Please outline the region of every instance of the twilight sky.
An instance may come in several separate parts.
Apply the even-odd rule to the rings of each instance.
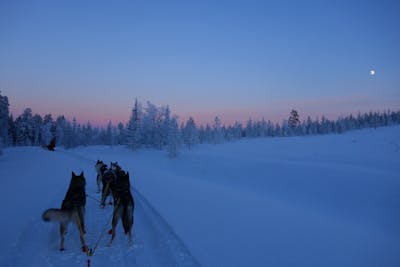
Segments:
[[[0,0],[0,91],[9,98],[11,111],[15,117],[20,115],[25,107],[32,107],[33,113],[58,115],[62,114],[71,119],[75,116],[79,122],[105,125],[110,119],[113,123],[127,121],[136,97],[143,105],[147,100],[158,106],[168,105],[183,120],[192,115],[198,123],[212,122],[217,114],[224,123],[263,118],[278,121],[288,117],[291,109],[298,109],[302,120],[308,115],[332,118],[350,113],[392,109],[400,110],[400,1],[354,1],[350,0],[334,1],[283,0],[269,1],[242,0],[162,1],[34,1]],[[377,72],[374,76],[369,75],[372,68]]]

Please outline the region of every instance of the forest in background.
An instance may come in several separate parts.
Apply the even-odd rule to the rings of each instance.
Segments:
[[[211,124],[197,125],[192,116],[184,122],[179,122],[178,117],[172,114],[169,106],[157,106],[148,101],[144,107],[137,99],[134,103],[129,120],[126,124],[121,122],[114,126],[110,121],[106,127],[93,127],[89,121],[85,124],[77,123],[76,117],[71,121],[62,115],[55,118],[50,114],[42,116],[33,113],[30,108],[26,108],[21,115],[15,118],[10,114],[8,96],[3,96],[0,91],[0,147],[21,146],[45,146],[55,137],[56,145],[68,148],[93,145],[125,145],[134,150],[142,148],[152,148],[167,151],[169,157],[176,157],[180,149],[185,148],[189,149],[198,144],[210,143],[215,144],[237,140],[243,138],[270,137],[277,137],[324,134],[340,134],[346,131],[365,128],[374,128],[400,124],[400,111],[390,111],[361,113],[340,117],[335,120],[330,120],[324,117],[312,119],[308,116],[306,120],[301,120],[299,114],[296,110],[292,110],[287,119],[280,123],[274,123],[268,120],[254,120],[250,119],[244,124],[237,122],[232,125],[223,125],[217,115]]]

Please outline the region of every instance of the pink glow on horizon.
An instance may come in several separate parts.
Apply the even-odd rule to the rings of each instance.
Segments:
[[[230,107],[224,108],[220,108],[207,111],[201,110],[193,110],[179,109],[179,107],[170,106],[173,115],[177,115],[180,123],[185,122],[189,117],[193,117],[197,125],[213,125],[215,117],[218,116],[222,124],[227,126],[239,122],[244,126],[249,119],[256,121],[263,119],[281,124],[283,120],[287,119],[291,110],[295,109],[299,112],[301,120],[306,120],[309,115],[313,119],[324,117],[334,120],[340,116],[355,115],[359,112],[380,111],[382,112],[390,109],[395,111],[400,109],[400,102],[397,97],[389,99],[375,101],[375,99],[365,96],[361,97],[357,95],[345,99],[341,98],[327,98],[304,100],[275,101],[274,103],[268,103],[262,107],[259,106],[252,109],[241,107],[234,108]],[[54,120],[60,115],[64,115],[70,122],[74,118],[82,125],[90,122],[92,126],[97,126],[104,127],[110,122],[115,126],[120,122],[124,124],[128,122],[131,112],[132,106],[117,105],[103,106],[94,104],[90,105],[79,105],[75,104],[72,108],[64,103],[60,104],[52,103],[31,103],[30,105],[22,103],[14,104],[11,98],[10,103],[10,113],[16,118],[22,114],[24,109],[28,107],[32,109],[32,113],[42,115],[51,114]],[[386,103],[385,105],[378,103]]]
[[[191,112],[186,112],[187,116],[180,116],[180,121],[186,121],[190,116],[194,118],[196,124],[200,125],[213,124],[217,115],[224,125],[232,125],[237,122],[242,123],[244,126],[248,120],[258,121],[263,119],[275,123],[281,124],[283,120],[287,120],[292,109],[298,110],[301,121],[306,120],[309,115],[313,120],[317,118],[321,119],[323,116],[328,119],[335,120],[342,116],[347,116],[351,114],[356,115],[360,113],[380,111],[381,112],[389,110],[394,111],[400,110],[400,102],[398,97],[387,99],[383,102],[364,96],[353,96],[345,99],[339,98],[327,98],[304,100],[300,100],[278,101],[266,107],[262,107],[251,109],[235,109],[229,108],[206,112],[205,111]]]

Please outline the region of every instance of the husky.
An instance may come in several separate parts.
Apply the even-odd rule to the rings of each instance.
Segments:
[[[107,166],[103,161],[99,160],[98,159],[95,165],[95,167],[97,174],[97,178],[96,180],[98,188],[98,192],[101,192],[101,188],[103,177],[104,172],[107,170]]]
[[[111,162],[110,165],[110,169],[116,173],[120,172],[121,170],[122,172],[122,168],[119,166],[118,162]]]
[[[126,173],[121,170],[117,178],[115,183],[112,188],[114,199],[114,206],[112,222],[112,229],[108,232],[112,234],[112,236],[109,245],[111,245],[115,237],[116,233],[116,227],[118,223],[119,219],[121,219],[124,231],[127,236],[128,234],[128,241],[130,245],[132,242],[132,231],[134,219],[133,215],[134,211],[134,200],[131,193],[130,189],[129,172]]]
[[[83,171],[78,177],[73,171],[68,190],[63,201],[60,209],[51,208],[46,210],[42,215],[42,219],[47,222],[49,221],[56,222],[60,222],[60,234],[61,238],[60,247],[60,251],[64,251],[64,236],[66,232],[68,224],[71,222],[75,223],[79,231],[82,248],[84,252],[88,251],[84,236],[85,232],[85,225],[84,220],[86,200],[86,196],[85,189],[86,182]]]
[[[108,196],[113,192],[113,188],[115,184],[117,179],[117,175],[116,174],[113,170],[109,169],[106,169],[103,174],[102,177],[102,185],[103,183],[101,202],[101,207],[103,207],[104,208],[106,204],[105,203]]]

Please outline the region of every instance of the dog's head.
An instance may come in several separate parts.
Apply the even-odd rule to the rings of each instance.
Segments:
[[[73,188],[84,188],[86,184],[86,179],[85,179],[83,171],[82,171],[80,175],[76,175],[73,171],[72,174],[70,184],[70,186],[68,186],[72,189]]]
[[[97,172],[104,171],[107,167],[107,166],[103,161],[99,160],[98,159],[95,165],[95,170],[96,168]]]
[[[96,168],[100,168],[103,164],[104,165],[103,161],[99,160],[98,159],[95,165]]]
[[[120,166],[119,167],[118,162],[111,162],[110,167],[111,170],[115,172],[120,172],[122,170]]]

